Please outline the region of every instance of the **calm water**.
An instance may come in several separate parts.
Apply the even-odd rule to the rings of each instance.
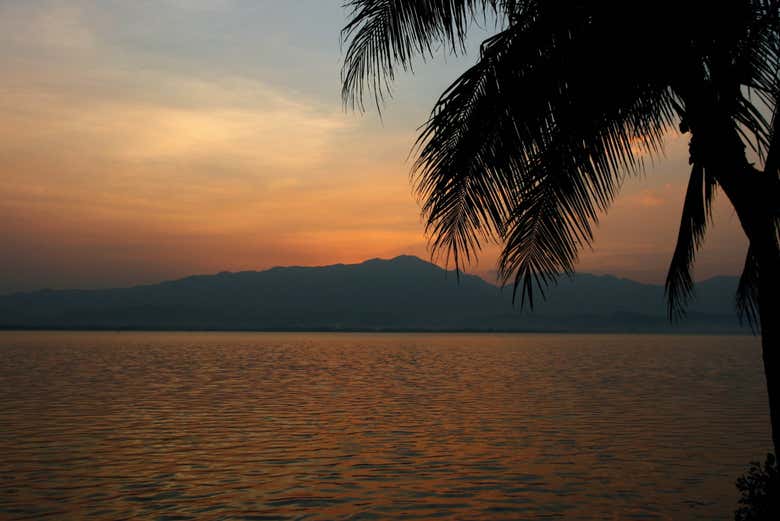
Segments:
[[[758,341],[751,337],[537,335],[79,333],[0,333],[0,519],[239,519],[246,520],[432,518],[473,519],[732,519],[737,496],[734,481],[750,460],[762,458],[771,444]]]

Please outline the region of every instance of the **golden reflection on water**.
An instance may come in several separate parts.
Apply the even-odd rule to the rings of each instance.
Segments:
[[[0,341],[0,519],[73,519],[246,520],[431,518],[458,519],[731,519],[736,500],[734,481],[750,460],[761,458],[771,444],[758,340],[748,337],[614,335],[321,334],[221,333],[1,333]]]

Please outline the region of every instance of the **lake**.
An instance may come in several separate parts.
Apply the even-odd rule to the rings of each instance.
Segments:
[[[317,520],[356,519],[732,519],[738,495],[734,480],[772,448],[759,340],[748,336],[286,333],[158,333],[0,332],[0,519]]]

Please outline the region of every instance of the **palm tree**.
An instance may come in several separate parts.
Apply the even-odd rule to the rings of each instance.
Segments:
[[[495,25],[496,33],[481,44],[479,59],[443,93],[418,137],[413,175],[433,253],[460,269],[477,255],[485,240],[503,243],[498,270],[505,283],[512,282],[522,304],[531,305],[560,274],[571,274],[580,249],[590,244],[598,214],[609,206],[626,176],[642,171],[643,159],[659,153],[669,132],[689,133],[691,169],[678,238],[665,286],[670,318],[680,318],[693,291],[692,266],[708,225],[713,194],[720,187],[733,205],[750,244],[736,299],[738,313],[755,328],[760,328],[775,451],[780,449],[780,203],[780,145],[778,107],[780,50],[780,0],[681,1],[629,2],[618,0],[349,0],[350,18],[342,36],[348,45],[342,72],[344,104],[363,111],[367,96],[380,108],[396,75],[443,51],[462,53],[474,21]]]

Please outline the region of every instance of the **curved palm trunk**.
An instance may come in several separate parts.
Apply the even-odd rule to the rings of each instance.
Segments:
[[[780,251],[778,247],[776,226],[773,206],[780,202],[780,192],[777,188],[776,178],[754,169],[747,161],[743,150],[741,154],[742,167],[734,174],[730,173],[718,176],[718,180],[735,209],[756,257],[758,268],[758,303],[761,332],[762,353],[769,403],[773,445],[776,454],[780,453]]]
[[[719,175],[718,180],[735,209],[756,257],[758,268],[758,309],[760,319],[762,352],[770,412],[773,444],[776,455],[780,452],[780,251],[778,244],[773,205],[780,201],[780,191],[771,176],[757,171],[748,164],[743,150],[741,157],[743,167],[736,174]]]
[[[730,118],[721,116],[729,111],[723,111],[714,97],[698,96],[683,96],[686,102],[686,117],[691,129],[691,159],[704,165],[709,174],[714,176],[733,206],[756,257],[758,268],[758,309],[761,326],[761,343],[770,412],[773,445],[776,454],[780,454],[780,252],[776,228],[777,208],[780,203],[780,181],[774,173],[760,171],[747,161],[745,147]],[[779,143],[773,143],[773,148],[780,147]]]
[[[761,336],[764,367],[767,386],[771,418],[772,436],[775,454],[779,454],[780,444],[780,322],[780,268],[780,254],[775,247],[773,252],[769,251],[759,255],[758,259],[759,269],[759,310],[761,325]]]
[[[772,141],[769,146],[764,168],[763,179],[770,185],[763,196],[765,217],[764,223],[765,229],[760,232],[763,238],[758,258],[759,272],[759,308],[761,327],[763,358],[769,398],[772,423],[772,432],[775,455],[780,454],[780,325],[780,258],[780,231],[777,226],[780,219],[780,175],[780,117],[776,106],[773,121]]]
[[[758,302],[761,331],[762,352],[770,412],[773,445],[776,454],[780,453],[780,251],[777,243],[774,219],[772,215],[771,200],[780,201],[780,193],[776,188],[776,183],[767,182],[769,176],[755,171],[748,165],[751,170],[742,170],[742,175],[719,177],[719,181],[736,211],[756,257],[758,268]],[[743,162],[747,164],[742,152]]]

